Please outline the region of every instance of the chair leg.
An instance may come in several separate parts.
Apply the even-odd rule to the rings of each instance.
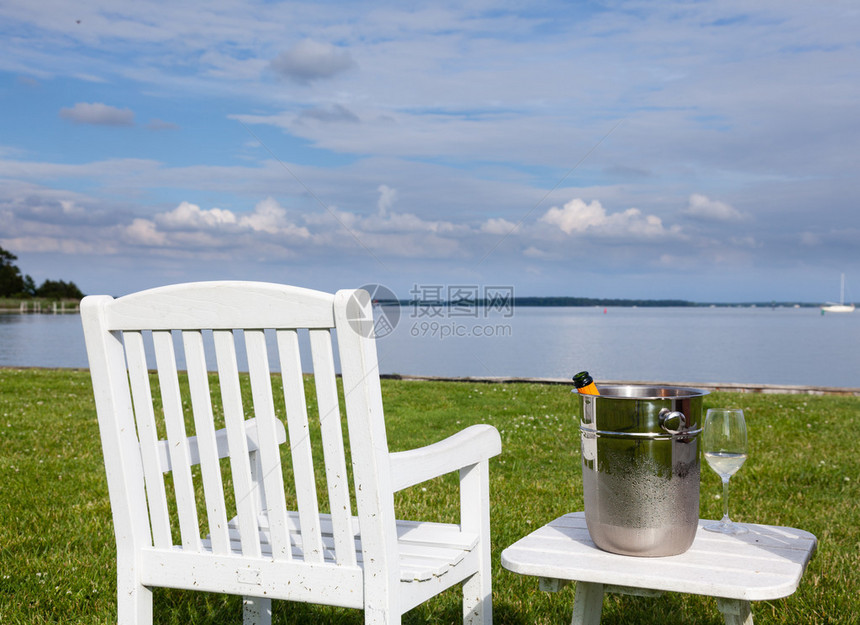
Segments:
[[[478,571],[463,582],[463,617],[464,625],[492,625],[493,616],[492,609],[492,591],[489,497],[489,463],[484,461],[460,471],[461,524],[464,530],[477,531],[480,537],[478,542],[479,560]]]
[[[491,581],[485,571],[480,571],[463,582],[463,609],[464,625],[492,625]]]
[[[128,576],[117,575],[117,621],[119,625],[151,625],[153,621],[152,602],[152,593],[151,589],[138,583],[133,579],[134,575],[132,571]]]
[[[243,625],[271,625],[272,621],[271,599],[256,597],[245,596],[243,599]]]
[[[364,613],[364,621],[365,625],[400,625],[402,617],[399,611],[388,609],[381,609],[365,606]]]

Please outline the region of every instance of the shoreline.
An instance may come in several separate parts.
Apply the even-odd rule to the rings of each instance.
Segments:
[[[849,396],[860,397],[860,387],[835,387],[811,385],[793,385],[703,382],[627,380],[600,380],[600,384],[615,385],[658,386],[694,388],[716,392],[726,392],[768,394],[795,394]],[[380,379],[386,380],[452,382],[465,382],[486,384],[497,383],[508,383],[513,384],[522,383],[573,386],[572,380],[565,378],[552,378],[505,376],[441,376],[415,375],[391,373],[392,374],[380,374]],[[52,367],[0,365],[0,370],[33,370],[89,372],[87,367]]]
[[[860,397],[860,388],[846,387],[736,383],[669,382],[661,381],[600,380],[598,384],[649,386],[661,386],[695,388],[711,391],[746,393],[779,394],[835,395]],[[395,379],[409,381],[469,382],[480,383],[531,383],[573,386],[572,380],[565,378],[539,378],[504,376],[491,377],[469,376],[465,377],[445,376],[428,376],[397,374],[381,374],[380,379]]]

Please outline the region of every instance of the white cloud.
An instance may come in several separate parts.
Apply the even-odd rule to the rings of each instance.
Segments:
[[[62,209],[63,213],[68,214],[81,214],[84,212],[82,208],[77,206],[74,201],[66,199],[61,199],[59,203]]]
[[[321,79],[331,78],[354,67],[355,63],[348,51],[344,50],[333,45],[306,39],[287,51],[281,53],[271,61],[271,67],[278,75],[296,82],[306,84]]]
[[[194,204],[184,201],[170,212],[157,214],[154,220],[162,227],[179,230],[203,228],[215,228],[237,224],[237,218],[231,211],[215,208],[204,210]]]
[[[726,203],[719,201],[710,199],[702,194],[695,193],[690,196],[688,206],[685,210],[684,214],[703,220],[728,222],[745,220],[746,216],[735,208]]]
[[[480,231],[489,234],[505,236],[512,234],[516,226],[514,223],[502,218],[490,218],[481,224]]]
[[[253,254],[262,242],[261,235],[277,235],[281,244],[285,247],[292,243],[308,239],[311,235],[307,228],[295,225],[288,217],[288,212],[270,197],[259,202],[251,212],[239,215],[229,210],[217,208],[202,209],[197,205],[184,201],[171,211],[156,214],[152,219],[136,217],[129,225],[121,227],[122,237],[135,245],[174,249],[180,251],[191,247],[216,251],[224,247],[237,248],[245,247],[247,252]]]
[[[382,184],[377,189],[380,194],[377,204],[378,213],[380,217],[385,217],[388,211],[391,207],[396,199],[397,195],[397,190]]]
[[[607,217],[604,209],[597,200],[593,200],[589,205],[582,200],[577,198],[570,201],[562,208],[552,207],[542,216],[541,221],[557,226],[567,234],[574,232],[583,232],[590,228],[602,226],[606,221]]]
[[[184,201],[173,210],[155,215],[154,220],[157,225],[169,231],[191,231],[195,230],[220,231],[227,233],[243,232],[253,232],[277,235],[285,235],[302,239],[310,238],[310,233],[307,228],[298,226],[290,220],[286,209],[279,205],[277,201],[270,197],[258,202],[250,213],[238,215],[232,211],[218,208],[202,209],[197,205]]]
[[[135,245],[152,246],[160,247],[166,245],[168,241],[167,236],[163,233],[158,231],[155,223],[149,220],[141,218],[135,218],[130,225],[126,226],[121,229],[125,239],[130,243]]]
[[[556,226],[568,235],[589,233],[603,237],[624,238],[643,238],[673,236],[681,236],[680,226],[665,228],[660,218],[654,215],[646,215],[636,208],[631,208],[619,213],[608,214],[599,201],[595,200],[588,204],[580,198],[575,198],[565,204],[562,208],[552,207],[540,218],[541,222]]]
[[[272,198],[267,198],[257,204],[253,212],[242,216],[239,220],[240,227],[247,228],[254,231],[272,234],[289,235],[301,238],[307,238],[311,235],[306,228],[297,226],[288,219],[286,210],[282,207]]]
[[[119,108],[100,103],[90,103],[80,102],[69,108],[61,108],[60,117],[79,124],[85,124],[115,126],[134,126],[134,112],[127,108]]]

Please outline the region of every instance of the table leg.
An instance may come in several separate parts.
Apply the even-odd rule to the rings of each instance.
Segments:
[[[572,621],[572,625],[598,625],[601,617],[604,591],[603,584],[577,581],[576,586],[575,597]]]
[[[749,601],[744,600],[720,598],[716,598],[718,610],[723,614],[726,625],[753,625],[753,619]]]

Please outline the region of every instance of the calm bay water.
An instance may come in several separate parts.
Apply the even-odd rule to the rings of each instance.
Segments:
[[[507,320],[492,315],[472,322],[498,336],[443,338],[424,333],[426,321],[407,312],[393,333],[379,340],[380,360],[385,371],[413,374],[548,377],[567,377],[586,368],[597,379],[809,385],[860,387],[860,314],[822,315],[818,309],[800,308],[518,308]],[[440,324],[462,323],[460,318],[440,320]]]
[[[468,376],[565,377],[585,368],[597,379],[808,385],[860,387],[860,314],[822,315],[817,308],[606,308],[516,308],[506,316],[500,311],[479,311],[478,317],[444,309],[432,311],[404,307],[399,310],[383,307],[379,312],[397,325],[377,341],[381,372],[417,375]],[[79,315],[31,315],[0,314],[0,366],[21,366],[83,368],[88,367]]]

